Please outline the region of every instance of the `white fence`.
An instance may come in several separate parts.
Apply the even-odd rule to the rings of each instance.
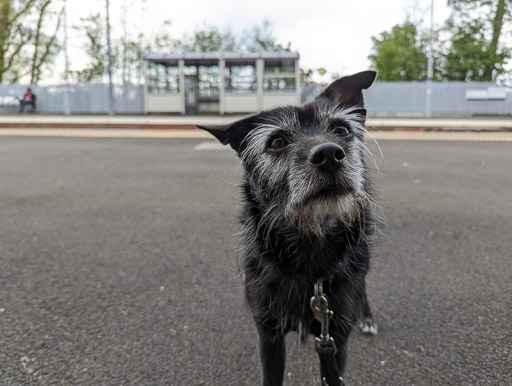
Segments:
[[[493,83],[433,82],[432,87],[431,110],[432,116],[460,116],[483,115],[512,115],[512,91],[503,87],[499,87]],[[365,100],[368,109],[372,115],[405,116],[424,116],[427,107],[427,85],[422,82],[377,82],[369,89],[364,92]]]
[[[49,86],[29,86],[36,97],[36,112],[46,114],[62,114],[66,112],[66,96],[68,99],[70,114],[107,114],[109,111],[109,89],[108,84],[77,84],[66,87],[65,85]],[[142,114],[144,110],[143,91],[143,86],[127,84],[125,85],[115,85],[114,90],[114,112],[120,114]],[[17,98],[21,98],[26,90],[27,86],[14,85],[0,85],[0,112],[17,112],[19,104]]]
[[[462,116],[483,115],[512,116],[512,90],[490,83],[441,82],[432,84],[431,116]],[[427,85],[423,82],[377,82],[364,92],[365,104],[371,116],[425,116],[427,107]],[[321,92],[321,86],[314,84],[303,86],[302,97],[302,102],[308,102]]]
[[[432,83],[432,101],[431,110],[432,116],[458,116],[489,115],[512,116],[512,90],[489,83],[444,82],[446,83]],[[107,84],[71,84],[67,90],[65,85],[53,86],[31,86],[37,98],[37,112],[44,114],[63,114],[66,110],[65,99],[68,94],[70,114],[107,114],[109,110],[109,92]],[[369,89],[364,91],[365,100],[370,116],[425,116],[427,87],[423,82],[377,82]],[[119,114],[144,114],[144,91],[142,85],[115,85],[114,90],[114,113]],[[14,85],[0,85],[0,113],[17,113],[19,104],[18,99],[24,94],[26,86]],[[319,85],[302,85],[302,102],[310,101],[322,91]]]

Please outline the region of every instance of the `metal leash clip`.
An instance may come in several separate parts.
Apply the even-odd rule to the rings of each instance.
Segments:
[[[311,298],[310,305],[315,317],[321,324],[321,331],[320,336],[315,338],[315,349],[318,349],[319,346],[332,346],[334,349],[334,353],[336,353],[337,349],[333,338],[329,336],[329,321],[333,316],[333,311],[328,309],[328,303],[327,298],[323,292],[323,286],[322,281],[318,280],[314,285],[314,296]]]

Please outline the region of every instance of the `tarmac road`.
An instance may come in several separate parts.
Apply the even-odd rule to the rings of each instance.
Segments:
[[[0,384],[119,385],[258,385],[259,377],[255,329],[244,302],[236,255],[239,174],[235,154],[204,139],[143,139],[2,137],[0,147]],[[385,159],[379,161],[383,176],[376,180],[387,225],[377,241],[369,281],[369,296],[381,332],[375,338],[352,333],[346,377],[347,385],[512,385],[512,170],[511,143],[455,141],[384,141],[379,142]],[[318,363],[311,342],[301,348],[296,335],[289,335],[285,385],[318,385]]]

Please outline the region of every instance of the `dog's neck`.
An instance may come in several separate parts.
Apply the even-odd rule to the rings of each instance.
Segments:
[[[366,228],[364,222],[368,220],[365,214],[349,223],[335,217],[327,220],[322,233],[314,232],[307,228],[291,222],[285,217],[283,209],[276,211],[277,205],[263,203],[252,194],[249,187],[245,191],[245,209],[249,216],[244,216],[244,237],[250,241],[249,245],[256,245],[260,248],[259,253],[278,267],[285,273],[321,279],[329,278],[336,273],[344,270],[343,266],[349,263],[349,256],[361,242],[366,242]]]

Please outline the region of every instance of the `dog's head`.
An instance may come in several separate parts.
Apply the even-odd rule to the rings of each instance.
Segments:
[[[299,228],[322,234],[326,227],[339,221],[350,222],[358,213],[361,205],[367,205],[368,191],[364,155],[365,149],[364,140],[366,111],[364,107],[362,90],[371,86],[377,74],[372,71],[367,71],[339,79],[331,84],[312,102],[299,107],[289,106],[261,112],[228,125],[212,127],[197,126],[210,132],[223,144],[229,144],[238,154],[244,166],[247,183],[246,194],[269,216],[275,217],[276,213]]]

